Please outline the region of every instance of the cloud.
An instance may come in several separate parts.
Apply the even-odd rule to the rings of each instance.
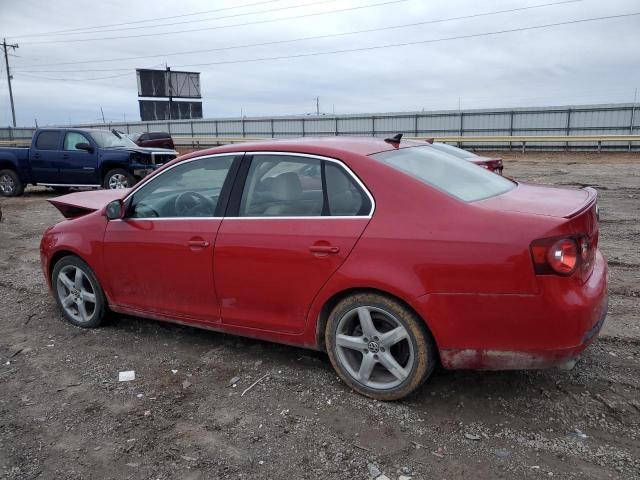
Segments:
[[[135,68],[166,64],[172,66],[196,63],[222,62],[360,48],[457,36],[639,11],[635,0],[622,0],[604,3],[588,0],[517,12],[329,38],[184,55],[135,60],[35,68],[29,66],[208,49],[372,29],[547,3],[543,0],[516,0],[427,2],[412,0],[346,12],[179,34],[174,31],[261,21],[380,3],[384,0],[355,0],[327,2],[304,0],[305,7],[257,14],[229,17],[269,9],[299,6],[302,2],[282,0],[238,8],[251,0],[209,2],[204,0],[181,2],[178,10],[175,2],[156,0],[150,10],[148,2],[111,1],[82,4],[72,1],[23,0],[12,5],[0,3],[0,14],[12,40],[21,44],[10,61],[15,73],[13,88],[19,125],[74,123],[97,121],[101,105],[108,120],[139,119]],[[249,116],[299,114],[315,111],[315,96],[319,96],[323,112],[351,113],[440,109],[471,108],[623,102],[632,100],[635,87],[640,85],[640,65],[636,46],[640,44],[640,16],[619,19],[411,46],[277,60],[184,68],[201,72],[205,117]],[[29,37],[32,33],[120,23],[226,7],[230,10],[155,22],[166,23],[224,16],[229,18],[169,26],[89,34]],[[31,43],[47,40],[157,33],[161,36],[69,43]],[[10,124],[10,113],[5,79],[0,84],[0,124]],[[119,74],[128,74],[122,77],[90,81],[56,81],[38,77],[83,79]],[[124,72],[92,72],[87,70],[124,68]],[[147,25],[143,23],[103,28],[109,30]],[[65,74],[54,70],[74,70]]]

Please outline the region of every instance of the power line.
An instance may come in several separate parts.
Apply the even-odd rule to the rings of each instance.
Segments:
[[[631,13],[575,20],[526,27],[522,27],[475,34],[463,35],[433,39],[365,47],[317,52],[304,53],[298,54],[224,61],[176,65],[175,68],[194,67],[248,63],[278,60],[319,56],[375,50],[427,44],[438,43],[449,41],[492,36],[510,33],[535,30],[598,21],[631,17],[640,15],[640,12]],[[69,80],[60,78],[54,80]]]
[[[243,23],[193,29],[134,35],[89,38],[27,42],[21,43],[30,45],[39,44],[66,43],[85,42],[105,40],[113,40],[159,36],[215,30],[242,26],[246,26],[276,22],[280,21],[311,17],[359,10],[405,2],[408,0],[388,0],[388,1],[366,5],[330,10],[326,11],[272,19],[261,20]]]
[[[304,4],[299,4],[292,6],[281,7],[275,8],[235,14],[201,19],[185,20],[176,22],[151,25],[136,26],[130,27],[112,29],[98,30],[94,32],[72,32],[52,34],[57,36],[64,35],[72,35],[115,32],[122,31],[143,29],[163,27],[171,26],[194,23],[206,22],[211,21],[259,14],[276,12],[284,10],[291,10],[329,3],[334,3],[339,0],[317,0]]]
[[[208,10],[184,14],[152,18],[135,21],[111,24],[92,26],[72,29],[43,32],[20,35],[21,38],[40,36],[54,35],[73,32],[79,32],[96,29],[127,25],[137,24],[156,21],[193,16],[224,11],[251,6],[280,2],[281,0],[268,0],[264,1],[256,2],[218,9]],[[10,36],[9,38],[17,38],[19,37]],[[88,34],[93,32],[84,32]]]
[[[265,46],[320,39],[332,38],[367,33],[419,26],[474,18],[528,10],[560,5],[581,2],[584,0],[566,0],[564,1],[541,4],[496,11],[484,12],[461,16],[430,20],[405,24],[368,29],[339,33],[305,37],[291,39],[249,44],[245,44],[207,49],[139,56],[97,60],[89,60],[74,62],[26,65],[19,67],[19,71],[25,68],[36,68],[53,66],[74,65],[94,63],[135,60],[182,55],[197,54],[236,49]],[[83,70],[86,71],[116,71],[125,69],[101,69],[99,70]],[[56,72],[58,73],[71,71],[70,70]]]

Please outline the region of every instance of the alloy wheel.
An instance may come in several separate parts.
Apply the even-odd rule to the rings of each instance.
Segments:
[[[80,268],[73,265],[67,265],[61,269],[57,277],[56,282],[57,293],[62,307],[69,316],[79,323],[86,323],[91,321],[96,313],[96,292],[87,275]]]
[[[0,191],[5,194],[9,194],[13,193],[16,187],[15,181],[9,174],[4,174],[0,176]]]
[[[128,182],[128,178],[122,174],[117,173],[110,176],[108,183],[110,189],[120,189],[129,188]]]
[[[414,348],[408,331],[398,319],[390,313],[377,307],[369,306],[361,306],[346,313],[339,321],[335,339],[337,359],[344,368],[355,381],[371,389],[386,390],[395,388],[407,379],[411,373],[414,366],[415,358]]]

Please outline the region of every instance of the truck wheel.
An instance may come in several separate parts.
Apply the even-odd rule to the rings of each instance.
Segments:
[[[120,189],[129,188],[133,186],[136,182],[135,177],[125,170],[120,168],[116,168],[108,172],[104,179],[103,186],[107,189]]]
[[[15,171],[6,169],[0,171],[0,195],[9,197],[14,196],[20,196],[24,191],[25,186],[23,185]]]

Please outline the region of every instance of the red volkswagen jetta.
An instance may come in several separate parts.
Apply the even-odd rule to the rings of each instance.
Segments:
[[[108,310],[327,351],[338,374],[354,390],[379,400],[403,398],[425,381],[439,362],[446,368],[509,369],[539,368],[570,363],[591,343],[603,324],[607,308],[605,260],[599,251],[596,193],[593,189],[573,190],[517,183],[419,143],[336,137],[262,142],[216,148],[177,158],[129,190],[95,191],[71,194],[51,200],[68,219],[46,230],[40,246],[43,272],[63,313],[74,326],[97,327]]]

